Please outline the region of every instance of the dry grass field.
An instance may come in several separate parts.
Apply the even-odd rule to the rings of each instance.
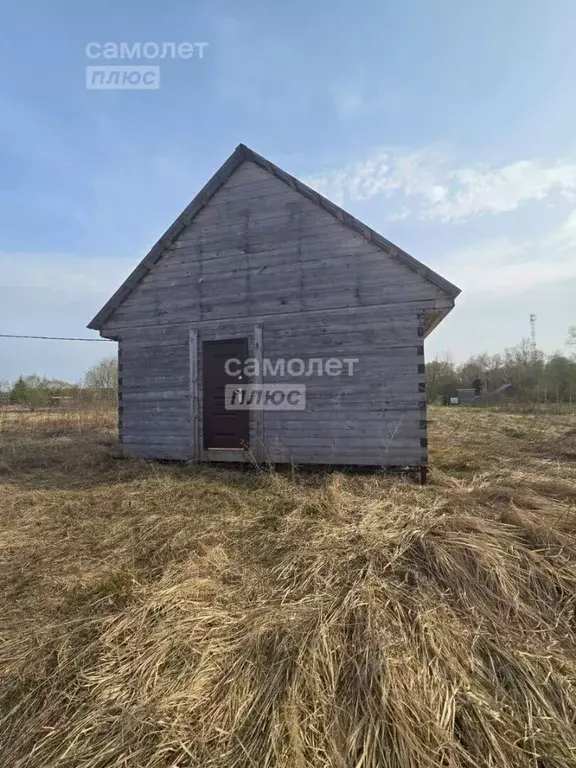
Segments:
[[[429,486],[381,474],[366,475],[233,470],[115,459],[113,414],[0,414],[0,767],[5,768],[323,768],[483,768],[574,768],[576,758],[576,415],[519,415],[457,408],[430,409],[432,468]]]

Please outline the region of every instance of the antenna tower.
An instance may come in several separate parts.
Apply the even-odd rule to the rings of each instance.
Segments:
[[[530,330],[531,346],[532,354],[535,358],[537,348],[536,345],[536,319],[537,319],[535,314],[530,314]]]

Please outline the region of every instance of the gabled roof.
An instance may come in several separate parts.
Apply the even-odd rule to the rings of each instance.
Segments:
[[[114,312],[159,260],[167,247],[175,241],[240,165],[246,161],[254,163],[267,171],[315,203],[335,217],[348,227],[354,230],[378,246],[388,254],[441,289],[449,296],[454,298],[460,293],[460,289],[420,262],[323,196],[244,145],[240,143],[236,149],[179,216],[87,326],[92,329],[100,330]]]

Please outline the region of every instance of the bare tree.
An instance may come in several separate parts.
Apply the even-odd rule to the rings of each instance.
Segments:
[[[458,376],[456,372],[454,361],[449,353],[445,353],[441,358],[437,358],[426,365],[426,384],[427,398],[429,402],[434,402],[439,399],[448,397],[455,392],[458,385]]]
[[[93,389],[116,389],[118,381],[118,366],[116,358],[106,358],[89,368],[85,375],[84,382],[85,387]]]

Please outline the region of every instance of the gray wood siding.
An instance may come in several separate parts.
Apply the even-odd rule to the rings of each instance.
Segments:
[[[433,308],[435,300],[446,299],[442,291],[282,182],[252,163],[244,163],[232,176],[115,312],[105,326],[105,332],[115,334],[127,327],[231,318],[265,316],[280,313],[429,301]]]
[[[189,390],[190,386],[188,332],[184,325],[126,330],[119,341],[119,405],[121,429],[120,439],[125,453],[147,457],[174,459],[189,459],[191,454],[191,427]]]
[[[250,442],[253,458],[258,461],[331,464],[402,465],[421,466],[427,463],[425,408],[422,338],[418,330],[422,320],[415,310],[393,311],[389,308],[375,315],[371,310],[336,310],[316,315],[313,322],[306,316],[284,316],[262,323],[263,356],[275,363],[278,359],[357,358],[353,376],[285,376],[264,377],[265,381],[298,383],[306,385],[307,406],[304,411],[252,411],[250,415]],[[120,342],[122,442],[127,453],[161,458],[202,459],[202,407],[197,408],[198,427],[191,422],[189,332],[187,324],[127,330]],[[198,404],[202,403],[202,341],[230,338],[248,338],[250,356],[256,356],[257,330],[251,320],[237,319],[196,324],[198,355],[196,385]]]
[[[103,326],[102,334],[119,338],[121,439],[126,453],[157,458],[202,459],[202,341],[247,337],[251,356],[261,355],[274,361],[280,358],[357,358],[354,375],[275,378],[307,385],[307,408],[303,411],[253,411],[250,415],[251,451],[257,461],[308,463],[424,466],[427,462],[423,352],[423,314],[445,305],[448,297],[441,290],[252,162],[239,168]],[[190,330],[197,334],[191,349]],[[191,350],[199,353],[191,365]]]
[[[352,377],[345,370],[339,376],[328,376],[276,377],[274,381],[300,383],[306,385],[306,410],[264,411],[265,458],[276,462],[421,466],[427,463],[425,416],[425,394],[421,389],[424,383],[422,338],[418,334],[420,319],[416,311],[388,311],[377,312],[357,309],[352,318],[349,313],[336,310],[317,317],[313,323],[306,315],[291,319],[289,325],[271,319],[263,325],[263,349],[267,359],[357,358]]]

